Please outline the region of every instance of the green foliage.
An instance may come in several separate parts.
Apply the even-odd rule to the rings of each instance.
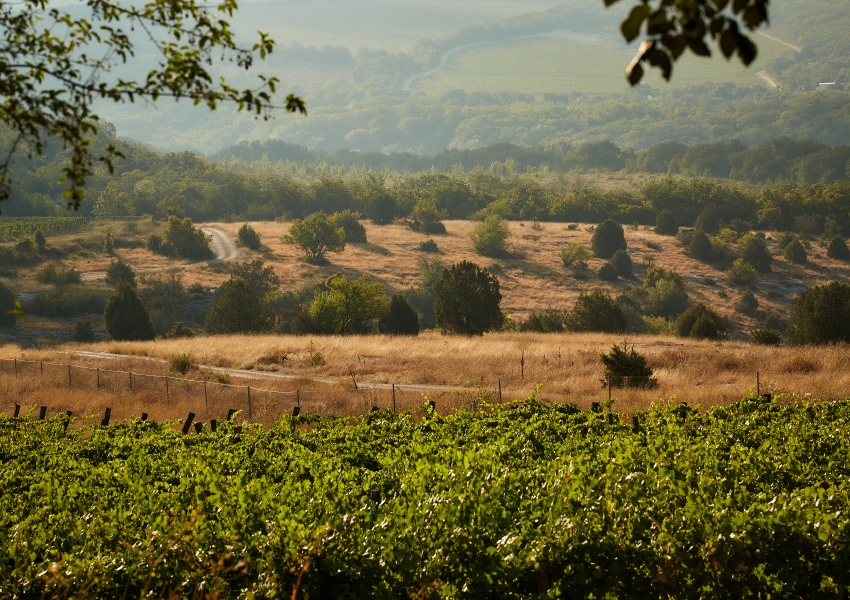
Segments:
[[[367,241],[365,226],[360,223],[361,214],[357,212],[353,212],[348,209],[335,213],[331,217],[333,223],[336,228],[342,228],[345,232],[345,241],[348,243],[366,243]]]
[[[678,317],[673,326],[674,333],[680,337],[687,337],[695,339],[702,339],[717,340],[724,339],[726,335],[726,327],[721,317],[712,309],[701,302],[690,307]]]
[[[94,342],[96,338],[92,323],[90,319],[86,318],[87,319],[81,319],[76,321],[72,338],[75,342],[87,343]]]
[[[310,306],[310,313],[315,324],[315,333],[324,334],[338,334],[342,335],[366,333],[374,330],[375,322],[386,312],[388,303],[383,284],[372,280],[369,275],[363,275],[361,280],[348,281],[345,277],[339,275],[329,279],[326,286],[329,290],[325,292],[317,292]]]
[[[751,290],[748,287],[742,294],[739,300],[735,305],[736,310],[745,313],[753,313],[759,306],[759,302]]]
[[[754,236],[745,241],[742,258],[746,262],[753,266],[758,273],[766,273],[771,271],[771,264],[773,259],[764,241]]]
[[[561,250],[559,255],[561,259],[563,267],[565,271],[574,273],[584,271],[587,267],[587,262],[593,255],[582,243],[571,243]]]
[[[706,233],[702,229],[697,229],[691,237],[688,249],[690,256],[698,260],[705,262],[712,260],[714,257],[714,253],[712,245]]]
[[[252,250],[258,250],[261,245],[260,235],[250,226],[245,222],[239,229],[235,241],[235,245],[242,247],[246,247]]]
[[[0,283],[0,328],[13,328],[17,322],[14,314],[8,314],[15,309],[15,297],[11,289],[1,282]]]
[[[181,271],[172,268],[172,270],[140,274],[140,281],[142,286],[141,295],[152,322],[158,335],[165,336],[177,321],[184,319],[184,312],[188,299],[183,283],[183,275]]]
[[[275,272],[272,266],[266,266],[262,259],[255,259],[254,261],[242,263],[238,262],[231,267],[231,279],[239,279],[243,280],[247,283],[255,297],[262,300],[271,292],[280,287],[280,281],[279,277]]]
[[[673,319],[677,317],[688,308],[690,301],[686,289],[686,280],[674,270],[668,271],[661,267],[650,265],[647,270],[647,275],[642,287],[641,295],[642,310],[648,315]]]
[[[446,266],[440,258],[436,257],[431,258],[425,257],[421,257],[418,261],[419,279],[420,287],[427,290],[433,290],[441,279],[446,268]]]
[[[38,247],[38,251],[40,254],[45,252],[46,246],[46,238],[42,230],[40,229],[35,232],[33,239]]]
[[[742,258],[737,258],[732,265],[725,273],[728,281],[732,284],[738,286],[744,286],[751,285],[756,282],[757,274],[756,269]]]
[[[177,321],[165,337],[169,339],[191,338],[196,336],[195,330],[184,325],[183,321]]]
[[[800,242],[796,239],[795,239],[785,246],[784,253],[784,258],[787,260],[796,264],[802,264],[806,263],[808,258],[806,250]]]
[[[751,332],[750,343],[759,345],[774,346],[780,346],[782,343],[782,335],[778,330],[772,329],[758,329]]]
[[[298,246],[306,255],[310,261],[323,261],[327,253],[343,252],[345,246],[346,238],[344,229],[335,225],[332,220],[327,218],[324,212],[318,212],[303,220],[297,218],[290,227],[289,234],[281,237],[280,241],[285,244]]]
[[[619,277],[617,270],[610,262],[605,262],[600,268],[598,274],[601,280],[612,282],[616,281]]]
[[[135,291],[129,283],[120,280],[116,285],[106,304],[104,312],[104,320],[107,332],[111,339],[119,341],[152,340],[155,336],[155,330],[147,311]]]
[[[553,309],[544,310],[534,309],[527,319],[519,324],[518,331],[525,332],[550,333],[560,332],[564,331],[563,316],[561,312]]]
[[[587,331],[613,333],[622,333],[626,326],[626,319],[620,306],[613,300],[609,294],[598,289],[589,294],[581,292],[572,310],[564,314],[564,324],[567,331],[574,332],[583,332]]]
[[[429,199],[421,198],[417,202],[411,214],[411,219],[407,221],[408,225],[412,230],[427,234],[439,234],[446,233],[445,225],[441,221],[448,217],[446,210],[438,210],[435,203]]]
[[[783,250],[793,241],[797,240],[797,236],[790,232],[785,232],[777,237],[777,244],[779,248]]]
[[[118,281],[125,281],[135,288],[137,286],[136,281],[136,276],[135,272],[130,265],[123,260],[123,258],[119,258],[110,263],[107,267],[106,272],[105,282],[110,285],[114,286]]]
[[[56,235],[80,231],[85,228],[87,221],[84,216],[64,217],[29,216],[23,217],[5,217],[0,217],[0,235],[24,236],[40,232],[44,235]]]
[[[795,302],[792,314],[794,324],[787,331],[789,343],[796,345],[819,345],[850,342],[850,285],[835,281],[827,285],[818,286],[800,295]]]
[[[270,332],[274,326],[273,318],[261,301],[255,296],[248,283],[241,279],[232,279],[223,283],[221,287],[222,291],[213,304],[204,322],[205,333],[210,334],[259,333]]]
[[[827,249],[827,256],[834,259],[847,261],[850,260],[850,250],[842,237],[836,235],[830,242]]]
[[[101,228],[101,235],[102,249],[104,253],[108,254],[112,254],[114,250],[115,242],[115,235],[111,228],[107,226]]]
[[[468,234],[472,240],[476,253],[484,256],[495,257],[500,257],[507,254],[506,240],[511,236],[507,223],[503,221],[501,217],[497,215],[490,215],[482,222],[477,224]]]
[[[498,279],[485,269],[481,269],[474,263],[463,261],[445,270],[434,288],[434,307],[437,326],[446,334],[481,335],[486,331],[498,329],[502,326],[505,317],[500,309],[501,296]]]
[[[193,365],[194,359],[192,355],[185,352],[170,355],[169,362],[169,370],[174,373],[180,374],[185,376]]]
[[[658,383],[656,379],[652,377],[653,371],[646,363],[646,357],[632,349],[628,352],[614,345],[608,354],[600,353],[600,359],[605,367],[603,375],[603,385],[607,386],[610,381],[610,387],[625,387],[643,389],[651,389],[657,387]]]
[[[154,233],[150,233],[146,239],[145,246],[148,251],[155,253],[162,253],[162,237],[158,234]]]
[[[701,212],[694,223],[694,227],[696,231],[701,231],[707,234],[715,234],[719,233],[720,229],[719,221],[711,209],[706,209],[702,212]]]
[[[419,331],[419,315],[416,309],[400,294],[394,294],[390,301],[388,310],[380,318],[378,322],[378,329],[380,333],[394,335],[418,335]]]
[[[657,234],[669,236],[676,236],[679,231],[679,226],[678,221],[671,211],[667,210],[664,210],[657,215],[656,222],[654,230]]]
[[[159,252],[185,259],[198,260],[204,260],[212,257],[213,253],[210,247],[209,238],[201,231],[195,229],[191,219],[187,218],[181,219],[175,216],[169,216],[166,227],[162,234]]]
[[[13,252],[15,260],[24,263],[29,262],[35,259],[38,253],[38,246],[31,238],[26,238],[15,244]]]
[[[633,263],[629,253],[625,250],[617,250],[611,258],[609,262],[616,269],[618,276],[625,278],[631,278],[633,275]]]
[[[785,323],[777,313],[773,311],[768,311],[765,316],[764,325],[764,329],[773,329],[781,332],[785,331],[786,327]]]
[[[422,241],[419,243],[418,250],[425,253],[438,253],[439,249],[437,244],[434,240],[429,238],[428,240]]]
[[[619,250],[626,250],[627,247],[622,226],[610,219],[607,219],[595,228],[591,241],[591,247],[594,254],[598,257],[605,259],[609,259]]]

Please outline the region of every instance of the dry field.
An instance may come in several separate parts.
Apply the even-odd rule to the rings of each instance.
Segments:
[[[303,411],[320,414],[363,414],[373,406],[392,407],[392,393],[388,386],[367,387],[371,384],[397,384],[397,410],[414,410],[428,399],[436,399],[441,413],[469,407],[480,386],[488,400],[495,400],[500,381],[504,400],[524,399],[539,383],[541,398],[547,402],[570,401],[585,409],[594,401],[607,401],[608,393],[599,382],[603,371],[598,354],[624,342],[624,337],[600,334],[489,334],[474,339],[427,333],[415,338],[379,336],[322,337],[268,336],[224,336],[171,341],[70,345],[53,350],[23,350],[13,345],[0,346],[0,358],[63,363],[135,373],[133,393],[129,392],[126,374],[101,374],[102,391],[96,391],[93,371],[73,370],[74,386],[69,390],[66,368],[46,366],[42,377],[36,364],[19,363],[19,378],[15,379],[10,361],[0,361],[1,410],[8,415],[16,401],[26,408],[45,404],[52,413],[71,409],[75,414],[100,414],[105,406],[113,408],[113,419],[129,418],[148,411],[152,418],[182,418],[191,410],[203,421],[223,418],[228,407],[247,410],[246,386],[254,387],[252,420],[270,423],[295,405],[295,396],[263,393],[256,390],[299,391]],[[703,407],[730,403],[755,390],[758,372],[763,393],[783,393],[788,398],[809,396],[825,400],[850,396],[850,347],[840,346],[797,349],[760,347],[736,342],[697,342],[667,337],[628,337],[629,346],[646,355],[660,386],[652,391],[614,389],[614,411],[628,413],[647,408],[655,402],[676,400]],[[178,353],[190,353],[196,366],[187,374],[189,379],[209,381],[208,405],[204,407],[203,384],[170,379],[170,399],[165,398],[163,375],[169,370],[167,359]],[[226,371],[233,388],[214,384]],[[287,356],[264,366],[262,356]],[[83,356],[74,353],[85,350],[105,353]],[[310,361],[311,354],[321,353],[321,360]],[[354,392],[354,377],[360,389]],[[407,389],[403,384],[420,384]]]

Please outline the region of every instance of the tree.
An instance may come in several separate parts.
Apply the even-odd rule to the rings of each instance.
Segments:
[[[255,259],[254,261],[234,264],[231,270],[231,278],[244,280],[249,286],[253,294],[259,299],[263,299],[273,290],[277,289],[280,285],[280,279],[271,266],[265,266],[263,259]]]
[[[646,363],[646,357],[636,352],[633,346],[630,352],[614,345],[608,354],[600,353],[600,359],[605,367],[603,375],[603,385],[610,383],[611,387],[625,387],[644,389],[657,387],[658,383],[656,379],[652,378],[653,371]]]
[[[674,270],[668,271],[660,267],[650,265],[647,270],[647,275],[641,290],[645,298],[643,306],[644,310],[647,314],[668,318],[676,318],[688,308],[690,302],[686,289],[686,280]]]
[[[15,315],[12,310],[8,309],[15,307],[15,297],[12,291],[1,282],[0,283],[0,328],[13,328],[16,323]]]
[[[591,240],[591,247],[595,255],[600,258],[609,259],[619,250],[626,250],[627,247],[622,226],[621,226],[609,218],[597,226]]]
[[[827,256],[834,259],[841,260],[850,260],[850,250],[842,237],[836,236],[831,240],[827,249]]]
[[[708,234],[715,234],[719,233],[720,226],[719,225],[719,221],[713,212],[709,209],[704,209],[697,218],[694,224],[694,229],[697,231],[702,231]]]
[[[747,236],[748,238],[744,244],[743,256],[742,257],[744,261],[750,264],[760,273],[766,273],[771,271],[771,264],[773,259],[764,241],[754,236]]]
[[[673,64],[688,48],[694,55],[706,57],[712,55],[706,40],[707,35],[717,42],[722,54],[728,59],[736,52],[743,64],[750,65],[757,56],[756,46],[748,36],[741,32],[743,26],[752,31],[768,22],[768,0],[737,0],[731,3],[726,0],[682,0],[675,2],[664,0],[639,0],[621,25],[621,32],[626,42],[631,42],[641,36],[641,30],[645,23],[646,33],[637,53],[625,70],[629,83],[633,86],[640,82],[644,73],[642,62],[659,69],[665,79],[670,80]],[[606,6],[611,6],[621,0],[604,0]]]
[[[713,249],[710,241],[706,233],[702,229],[697,229],[692,236],[688,248],[689,254],[694,258],[701,261],[708,261],[712,259],[713,255]]]
[[[616,269],[610,262],[605,262],[600,268],[598,273],[601,280],[612,282],[612,281],[616,281],[619,277],[618,273]]]
[[[751,290],[748,287],[742,294],[739,300],[735,305],[735,308],[739,311],[745,313],[753,313],[759,306],[759,302]]]
[[[519,331],[524,332],[534,332],[543,333],[560,332],[564,331],[563,316],[561,312],[553,309],[543,311],[539,309],[534,309],[527,319],[519,324]]]
[[[360,213],[351,211],[349,208],[334,214],[331,218],[336,228],[342,228],[345,232],[345,241],[351,243],[366,243],[367,240],[365,227],[360,222]]]
[[[753,284],[757,277],[757,271],[753,266],[746,262],[741,257],[734,261],[732,266],[725,273],[729,282],[737,286],[744,286]]]
[[[205,320],[204,328],[207,334],[259,333],[266,332],[273,330],[273,320],[261,301],[255,296],[250,287],[243,279],[232,279],[222,284],[223,291],[213,304]]]
[[[796,239],[794,239],[786,246],[783,254],[785,259],[796,264],[803,264],[807,262],[807,252],[801,243]]]
[[[190,338],[195,337],[196,334],[195,330],[185,326],[182,321],[177,321],[168,333],[166,337],[167,339],[171,339]]]
[[[135,288],[137,286],[136,279],[136,275],[132,267],[121,258],[116,259],[107,266],[105,279],[106,283],[113,286],[120,281],[125,281]]]
[[[74,330],[72,337],[73,340],[79,342],[86,343],[95,341],[96,338],[92,322],[87,318],[85,319],[79,320],[75,323]]]
[[[679,230],[679,225],[674,215],[669,210],[665,210],[657,215],[656,222],[654,230],[657,234],[669,236],[676,236]]]
[[[782,344],[782,337],[780,331],[773,329],[758,329],[752,331],[750,341],[751,343],[759,345],[778,346]]]
[[[40,254],[44,252],[46,248],[46,238],[44,234],[41,230],[35,232],[33,239],[38,247],[38,251]]]
[[[238,46],[229,22],[237,3],[225,0],[212,11],[205,3],[194,0],[151,0],[138,8],[122,3],[93,0],[73,9],[51,8],[47,0],[24,0],[13,7],[4,6],[0,66],[0,95],[3,99],[0,117],[16,134],[6,161],[0,164],[0,200],[8,199],[11,183],[7,175],[15,148],[41,155],[51,138],[59,141],[70,153],[69,165],[63,168],[67,203],[76,208],[82,200],[85,181],[103,162],[111,172],[113,157],[122,157],[120,142],[116,142],[114,128],[101,126],[92,106],[98,101],[133,102],[137,99],[154,101],[161,97],[184,98],[213,110],[222,102],[231,102],[240,110],[246,109],[264,117],[270,116],[277,78],[259,75],[259,88],[238,90],[212,72],[220,59],[249,70],[257,54],[263,60],[274,48],[274,42],[263,32],[251,49]],[[131,30],[144,31],[160,63],[138,82],[108,75],[113,67],[134,60],[137,50]],[[289,112],[306,112],[303,100],[290,94],[283,107]],[[91,140],[100,134],[108,140],[93,156]]]
[[[619,276],[625,278],[631,278],[633,275],[633,262],[630,256],[626,250],[617,250],[610,260],[610,264],[615,268]]]
[[[188,298],[183,283],[183,273],[175,268],[165,272],[145,273],[140,274],[140,282],[142,286],[141,295],[155,329],[159,335],[166,335],[176,322],[182,319]]]
[[[189,217],[181,219],[175,216],[169,216],[167,226],[162,235],[160,251],[180,258],[196,260],[203,260],[213,257],[213,253],[210,247],[210,239],[202,231],[195,229],[192,221]]]
[[[434,289],[434,307],[437,325],[445,334],[482,335],[486,331],[498,329],[502,326],[505,317],[500,309],[501,296],[498,279],[485,269],[481,269],[474,263],[464,261],[444,270]]]
[[[346,238],[344,229],[335,225],[324,213],[320,211],[303,220],[297,218],[291,225],[289,234],[281,237],[280,241],[285,244],[296,245],[304,251],[309,262],[321,262],[325,260],[325,255],[329,252],[341,252],[345,249]]]
[[[721,317],[712,309],[701,302],[690,307],[677,318],[673,327],[675,334],[680,337],[688,337],[696,339],[709,339],[716,340],[725,338],[726,327]]]
[[[245,222],[238,230],[235,242],[236,245],[242,247],[246,247],[252,250],[260,249],[261,243],[260,237],[254,229]]]
[[[400,294],[395,294],[391,299],[387,312],[382,316],[378,322],[378,329],[380,333],[394,335],[418,335],[419,331],[419,315],[415,308]]]
[[[318,292],[310,306],[310,312],[319,328],[318,333],[339,334],[346,335],[366,332],[373,327],[374,321],[381,317],[387,309],[387,300],[383,284],[372,280],[369,275],[363,275],[361,280],[349,281],[343,276],[339,275],[330,279],[327,284],[328,292]]]
[[[565,271],[570,271],[574,273],[584,271],[587,267],[587,262],[593,255],[583,244],[575,242],[568,245],[559,254]]]
[[[116,285],[106,304],[104,314],[104,320],[107,332],[112,339],[120,341],[151,340],[155,338],[155,330],[147,311],[142,302],[130,284],[124,281],[119,281]]]
[[[850,285],[843,283],[833,282],[827,285],[818,286],[802,294],[797,298],[792,313],[794,325],[788,328],[788,341],[794,345],[820,345],[844,342],[850,342]]]
[[[495,257],[504,256],[506,253],[506,241],[511,235],[507,223],[503,221],[501,217],[497,215],[490,215],[482,222],[478,223],[468,235],[472,240],[477,253],[484,256]]]
[[[622,333],[626,326],[626,319],[620,306],[606,293],[601,290],[595,290],[589,294],[581,292],[572,310],[564,314],[564,323],[567,330],[571,332],[583,332],[587,331],[613,333]]]

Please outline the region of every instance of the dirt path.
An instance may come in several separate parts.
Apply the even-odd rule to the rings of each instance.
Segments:
[[[758,31],[757,34],[767,38],[773,41],[786,46],[793,49],[797,52],[801,52],[803,48],[784,41],[780,39],[766,33],[762,31]]]
[[[763,70],[756,73],[756,75],[764,81],[770,86],[775,89],[779,87],[778,83],[771,78],[766,71]]]
[[[236,260],[242,258],[242,253],[238,250],[233,241],[226,232],[220,229],[212,227],[204,227],[200,229],[211,238],[210,245],[216,257],[207,262],[222,262]],[[140,268],[135,271],[139,272],[153,272],[177,268],[184,268],[192,265],[165,264],[161,266],[144,268]],[[104,279],[106,275],[105,271],[94,271],[81,274],[82,281],[90,281]]]

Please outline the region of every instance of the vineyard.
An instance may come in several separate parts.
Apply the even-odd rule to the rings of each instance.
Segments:
[[[87,219],[81,216],[75,217],[0,217],[0,236],[12,236],[17,237],[31,235],[39,230],[46,235],[57,235],[81,231],[86,227]]]
[[[528,400],[444,418],[425,406],[423,418],[381,411],[359,418],[288,417],[269,429],[220,425],[215,433],[181,434],[177,425],[137,421],[106,427],[68,428],[61,416],[43,422],[13,417],[0,420],[0,589],[5,597],[415,598],[552,597],[615,598],[846,598],[850,592],[850,528],[847,521],[850,429],[850,402],[769,401],[755,396],[701,413],[683,404],[661,403],[626,425],[617,415],[579,411],[570,404],[545,407],[532,396]]]

